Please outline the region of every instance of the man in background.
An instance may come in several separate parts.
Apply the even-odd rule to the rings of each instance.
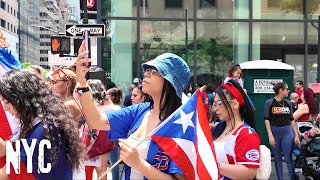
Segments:
[[[295,84],[295,93],[297,93],[299,97],[298,104],[302,103],[301,96],[304,90],[303,83],[303,81],[301,80],[297,80]]]

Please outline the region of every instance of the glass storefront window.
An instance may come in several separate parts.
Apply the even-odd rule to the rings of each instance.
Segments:
[[[136,60],[136,54],[135,56],[137,39],[136,36],[136,21],[128,20],[111,20],[107,24],[108,33],[106,37],[102,40],[103,51],[102,49],[103,57],[103,65],[107,73],[111,73],[111,80],[119,87],[123,89],[128,89],[127,87],[131,84],[134,77],[132,77],[133,73],[133,69],[137,69],[134,63]]]
[[[253,41],[252,48],[253,46],[252,54],[253,60],[258,60],[262,59],[275,60],[286,63],[291,65],[295,68],[294,73],[294,80],[303,80],[304,76],[304,36],[304,32],[303,23],[265,22],[267,23],[253,23],[253,36],[252,34]]]
[[[145,18],[185,18],[186,10],[187,8],[188,10],[188,16],[189,18],[193,18],[193,1],[191,0],[138,0],[136,1],[140,3],[140,17]]]
[[[101,0],[102,10],[102,16],[115,17],[136,17],[137,15],[137,6],[136,8],[137,3],[135,2],[138,0]]]
[[[320,1],[318,0],[311,0],[307,1],[308,3],[308,18],[311,19],[318,19],[318,18],[320,15]]]
[[[304,83],[306,84],[304,85],[309,86],[309,83],[313,83],[316,82],[317,76],[317,68],[318,64],[317,60],[318,54],[317,50],[318,42],[318,31],[314,26],[318,27],[318,23],[314,23],[313,26],[310,22],[308,25],[308,48],[307,65],[307,82]]]
[[[198,4],[197,15],[199,19],[248,19],[249,17],[249,0],[196,0]]]
[[[140,53],[141,63],[154,59],[157,56],[163,53],[173,53],[178,55],[184,59],[192,71],[193,61],[193,23],[188,22],[188,39],[186,39],[186,26],[185,22],[181,21],[141,21],[140,34]],[[188,55],[186,55],[186,44],[188,44]]]
[[[225,77],[230,66],[234,63],[239,63],[243,62],[248,61],[249,36],[248,32],[248,23],[232,22],[198,22],[198,31],[197,35],[198,41],[198,46],[197,57],[198,67],[197,65],[198,76],[205,75],[206,79],[202,80],[216,85],[222,82]],[[208,79],[208,75],[211,75],[212,77]],[[196,79],[202,79],[200,77]]]
[[[252,0],[253,12],[253,18],[256,19],[303,19],[303,0]]]

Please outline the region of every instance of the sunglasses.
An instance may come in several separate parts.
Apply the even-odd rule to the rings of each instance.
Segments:
[[[152,75],[156,74],[160,75],[159,74],[158,70],[150,68],[149,68],[145,70],[145,73],[149,74],[147,75]]]
[[[51,76],[55,76],[53,75],[58,74],[60,78],[60,72],[62,72],[62,73],[67,79],[68,80],[64,80],[63,81],[67,81],[72,79],[64,72],[62,68],[57,68],[59,69],[55,70]],[[62,80],[54,80],[57,81],[62,81]]]
[[[213,104],[213,108],[215,108],[219,106],[219,107],[223,105],[223,102],[220,100],[216,101],[214,101]]]

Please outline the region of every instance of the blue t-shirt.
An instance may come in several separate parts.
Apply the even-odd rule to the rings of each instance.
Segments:
[[[56,163],[51,162],[49,158],[50,154],[49,155],[50,150],[48,150],[46,144],[44,147],[44,167],[47,167],[47,163],[51,163],[51,171],[48,173],[38,173],[38,162],[39,148],[40,140],[44,139],[44,129],[41,123],[37,123],[33,128],[31,132],[26,138],[27,142],[29,146],[30,147],[32,140],[33,139],[37,139],[32,159],[32,163],[33,169],[32,174],[36,179],[55,180],[59,179],[68,180],[72,180],[72,172],[71,165],[65,150],[62,143],[60,142],[50,142],[52,147],[57,145],[59,150],[60,148],[60,153],[58,154],[57,155],[55,159]],[[26,153],[20,141],[20,152],[21,160],[27,167],[27,158]],[[56,141],[58,138],[58,130],[56,131],[53,131],[53,133],[49,135],[55,136]],[[63,135],[61,134],[61,135],[63,139]]]
[[[131,99],[132,93],[129,93],[129,94],[125,96],[125,99],[123,104],[126,108],[127,107],[132,105],[132,100]]]
[[[110,126],[109,137],[112,140],[116,140],[120,138],[124,138],[125,139],[138,129],[146,113],[150,108],[150,103],[142,103],[134,105],[122,109],[118,111],[110,112],[106,113],[109,121]],[[166,153],[162,151],[158,145],[152,140],[151,140],[146,161],[154,167],[163,172],[167,174],[183,174],[182,172]],[[130,175],[131,169],[130,167],[125,165],[125,178],[126,180],[130,179]]]

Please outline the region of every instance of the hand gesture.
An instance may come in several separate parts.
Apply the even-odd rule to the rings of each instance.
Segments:
[[[123,139],[119,139],[119,146],[121,147],[120,154],[120,158],[124,163],[133,168],[139,164],[143,159],[140,157],[138,152],[136,148],[131,146],[130,144]]]
[[[273,136],[269,136],[269,143],[274,149],[276,144]]]

